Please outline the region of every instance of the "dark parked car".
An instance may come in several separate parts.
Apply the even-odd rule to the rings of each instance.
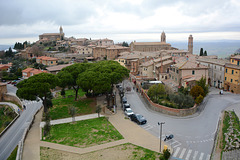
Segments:
[[[130,114],[130,119],[138,124],[146,124],[147,120],[141,115],[139,114],[132,114],[131,116]]]
[[[122,101],[123,104],[127,103],[127,99],[128,98],[124,97],[123,96]]]

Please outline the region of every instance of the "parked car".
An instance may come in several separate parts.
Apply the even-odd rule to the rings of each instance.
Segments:
[[[141,124],[146,124],[147,122],[147,121],[142,115],[138,114],[132,114],[130,117],[130,119],[138,124],[143,125]]]
[[[124,112],[127,108],[130,108],[130,104],[126,103],[124,105],[123,103],[123,108]]]
[[[123,104],[127,103],[127,99],[128,98],[124,97],[123,96],[122,101]]]
[[[129,117],[130,116],[133,114],[134,114],[134,113],[131,108],[126,108],[125,112],[124,110],[125,115]]]

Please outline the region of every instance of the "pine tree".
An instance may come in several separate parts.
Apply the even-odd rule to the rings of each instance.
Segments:
[[[207,51],[205,49],[203,56],[207,56]]]
[[[203,56],[203,48],[201,48],[200,51],[200,56]]]

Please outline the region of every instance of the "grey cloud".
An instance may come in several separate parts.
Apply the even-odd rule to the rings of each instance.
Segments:
[[[54,0],[30,1],[24,0],[20,1],[14,0],[10,0],[12,1],[7,1],[1,2],[0,9],[0,25],[4,25],[27,24],[32,24],[41,21],[51,21],[57,24],[61,25],[79,24],[84,23],[87,19],[95,14],[95,9],[89,6],[94,5],[92,1],[80,1],[82,2],[74,1],[62,1]]]

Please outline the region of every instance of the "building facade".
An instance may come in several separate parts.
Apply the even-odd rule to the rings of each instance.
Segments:
[[[60,26],[59,31],[59,33],[45,33],[41,35],[39,35],[39,41],[42,42],[56,41],[63,40],[64,38],[64,34],[62,26]]]
[[[230,63],[226,63],[225,68],[225,76],[224,89],[228,91],[230,91],[234,93],[240,94],[240,55],[237,55],[230,58]]]
[[[210,69],[208,71],[209,75],[208,75],[209,77],[208,81],[209,85],[214,87],[221,88],[223,87],[224,83],[224,77],[225,67],[225,63],[227,63],[227,60],[219,59],[203,58],[195,60],[201,64],[206,66]]]

